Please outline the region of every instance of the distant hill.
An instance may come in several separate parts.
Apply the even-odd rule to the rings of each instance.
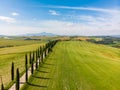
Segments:
[[[51,33],[41,32],[43,33],[33,33],[27,34],[24,36],[57,36],[55,34]]]
[[[113,37],[120,38],[120,35],[111,35],[111,37]]]
[[[3,37],[5,35],[0,35],[0,37]]]

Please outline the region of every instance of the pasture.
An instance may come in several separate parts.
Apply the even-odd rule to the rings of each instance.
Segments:
[[[109,47],[109,46],[93,44],[93,43],[82,41],[61,41],[63,42],[58,42],[54,48],[52,53],[47,57],[46,61],[30,78],[28,83],[26,83],[22,90],[120,90],[120,65],[120,50],[116,48]]]

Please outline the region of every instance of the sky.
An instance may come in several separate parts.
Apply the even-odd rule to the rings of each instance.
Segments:
[[[120,0],[0,0],[0,35],[19,35],[31,33],[37,33],[46,32],[55,34],[60,35],[80,35],[84,36],[101,35],[120,35]]]

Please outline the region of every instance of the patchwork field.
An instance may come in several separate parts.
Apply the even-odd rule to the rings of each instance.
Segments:
[[[24,90],[120,90],[120,50],[118,49],[102,45],[99,45],[87,42],[81,41],[64,41],[57,43],[57,44],[54,48],[52,53],[48,56],[45,63],[31,76],[29,82],[21,89]]]
[[[39,41],[39,44],[24,45],[20,46],[10,47],[4,48],[0,48],[0,76],[2,76],[2,79],[5,86],[9,84],[11,80],[11,65],[13,61],[15,65],[15,69],[19,67],[20,69],[20,73],[22,73],[25,69],[25,53],[36,50],[39,46],[40,48],[40,45],[44,45],[44,43],[40,43]],[[1,80],[0,83],[1,85]]]

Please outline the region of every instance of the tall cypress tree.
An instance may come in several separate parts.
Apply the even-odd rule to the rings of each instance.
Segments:
[[[38,47],[37,52],[37,54],[38,58],[37,58],[39,63],[38,63],[40,66],[40,51]]]
[[[19,72],[19,68],[17,68],[16,73],[16,90],[19,90],[20,88],[20,79]]]
[[[37,49],[36,52],[36,70],[38,67],[38,59],[39,59],[37,55]]]
[[[14,62],[12,62],[11,71],[11,80],[14,80]]]
[[[31,64],[31,74],[33,74],[34,70],[34,64],[32,59]]]
[[[35,54],[33,50],[33,55],[32,60],[33,64],[35,59]]]
[[[41,52],[41,62],[43,62],[43,52]]]
[[[30,51],[29,58],[29,62],[31,65],[32,58],[31,53]]]
[[[26,74],[26,78],[25,78],[27,83],[28,79],[28,62],[27,53],[25,56],[25,62]]]
[[[1,85],[1,90],[5,90],[4,87],[3,82]]]

